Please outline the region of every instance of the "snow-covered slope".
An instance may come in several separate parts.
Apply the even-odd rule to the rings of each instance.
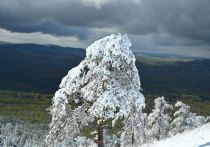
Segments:
[[[202,126],[202,127],[195,129],[194,130],[185,132],[186,133],[179,134],[173,137],[169,138],[168,139],[159,141],[149,144],[142,145],[142,147],[210,147],[210,123],[207,124]]]

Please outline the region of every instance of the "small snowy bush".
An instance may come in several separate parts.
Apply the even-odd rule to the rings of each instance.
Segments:
[[[0,146],[7,147],[45,147],[46,145],[44,141],[47,131],[46,126],[31,124],[20,121],[18,122],[10,122],[6,121],[2,118],[0,118]]]

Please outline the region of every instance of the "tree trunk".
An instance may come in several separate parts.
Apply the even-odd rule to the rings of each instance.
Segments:
[[[96,141],[94,142],[98,144],[98,147],[104,147],[103,138],[103,127],[101,123],[99,123],[98,125],[97,123],[97,128],[98,140],[94,140]]]

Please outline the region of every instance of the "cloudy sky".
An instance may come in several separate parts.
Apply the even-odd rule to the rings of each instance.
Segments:
[[[134,51],[145,52],[153,52],[168,53],[184,55],[189,55],[199,57],[210,57],[210,0],[0,0],[0,41],[19,43],[53,44],[64,46],[85,48],[95,40],[112,33],[126,33],[131,40],[133,45],[132,48]]]

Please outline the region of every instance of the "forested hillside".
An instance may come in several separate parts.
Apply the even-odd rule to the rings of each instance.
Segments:
[[[81,49],[69,48],[64,48],[56,46],[46,46],[31,44],[0,44],[0,90],[23,91],[32,91],[48,93],[54,93],[58,86],[62,77],[66,74],[68,70],[74,67],[79,64],[81,60],[85,58],[85,50]],[[194,60],[187,62],[170,62],[159,64],[155,64],[153,65],[145,63],[140,62],[137,57],[136,64],[141,78],[142,84],[143,89],[145,94],[155,93],[160,95],[164,94],[188,94],[200,96],[203,100],[204,99],[210,100],[210,60],[204,59]]]
[[[85,49],[66,48],[55,46],[47,46],[32,44],[0,44],[0,93],[1,115],[6,116],[11,116],[26,120],[30,120],[32,122],[45,122],[50,120],[43,117],[48,115],[45,109],[51,105],[51,99],[59,84],[62,78],[67,74],[68,70],[78,65],[85,56]],[[146,98],[146,103],[148,103],[146,111],[150,111],[153,104],[153,101],[156,97],[164,95],[168,101],[175,102],[177,99],[187,103],[191,106],[192,111],[202,115],[210,115],[210,70],[210,60],[194,60],[187,62],[163,62],[160,64],[149,64],[140,62],[137,57],[136,65],[140,75],[143,91],[142,91]],[[38,116],[33,118],[33,115]]]

